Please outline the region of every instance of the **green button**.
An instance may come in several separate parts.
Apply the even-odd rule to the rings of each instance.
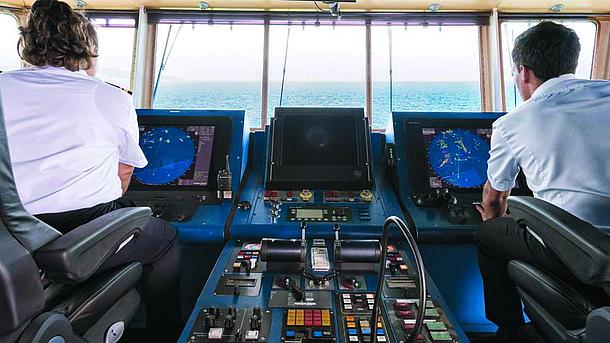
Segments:
[[[425,312],[425,317],[428,318],[438,318],[440,316],[439,312],[435,309],[426,309]]]
[[[445,342],[447,341],[452,342],[453,340],[451,336],[448,332],[444,331],[446,332],[430,332],[433,342]]]
[[[447,330],[447,326],[442,322],[430,322],[426,323],[427,328],[431,331],[445,331]]]

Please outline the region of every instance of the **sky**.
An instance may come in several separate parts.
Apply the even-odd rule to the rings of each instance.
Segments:
[[[261,79],[262,69],[263,27],[256,26],[198,25],[194,27],[185,24],[179,32],[164,73],[164,79],[203,79],[217,81],[256,81]],[[394,81],[478,81],[478,32],[476,27],[445,27],[441,30],[437,27],[410,27],[405,31],[403,26],[392,27]],[[365,28],[349,26],[307,26],[295,25],[290,28],[286,73],[287,81],[365,81]],[[389,77],[389,48],[388,27],[372,27],[372,49],[373,77],[375,81],[386,81]],[[271,81],[281,81],[286,49],[288,26],[271,26],[270,33],[269,73]],[[158,42],[162,47],[165,42],[170,25],[161,25],[158,31]],[[178,26],[173,26],[170,42],[174,39]],[[157,55],[159,61],[163,51],[159,49]]]

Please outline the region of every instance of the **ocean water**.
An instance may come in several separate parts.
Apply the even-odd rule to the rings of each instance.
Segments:
[[[154,108],[199,109],[245,109],[250,127],[260,127],[261,119],[261,82],[169,82],[160,82],[154,103]],[[482,106],[479,81],[465,82],[394,82],[393,87],[392,107],[394,111],[480,111]],[[286,81],[281,106],[352,107],[365,107],[365,91],[363,82],[292,82]],[[376,81],[373,85],[373,116],[372,124],[374,128],[386,128],[391,116],[389,83]],[[274,108],[280,104],[280,82],[271,82],[269,87],[268,112],[270,118],[273,114]]]

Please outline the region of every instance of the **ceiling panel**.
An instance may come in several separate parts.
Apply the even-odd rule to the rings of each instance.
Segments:
[[[610,13],[610,0],[357,0],[356,4],[344,3],[341,7],[346,11],[350,10],[361,11],[425,11],[431,3],[435,2],[441,4],[441,11],[489,11],[494,8],[498,8],[502,12],[530,12],[549,13],[551,6],[557,3],[565,4],[565,13],[587,12]],[[281,0],[207,0],[211,9],[276,10],[315,10],[315,4],[311,1]],[[142,4],[149,8],[158,9],[197,9],[199,0],[86,0],[88,9],[136,9]],[[16,6],[31,5],[35,0],[0,0],[0,5]],[[73,5],[74,0],[67,1]],[[320,6],[325,6],[320,2]]]
[[[550,7],[556,4],[563,4],[565,9],[561,12],[574,13],[588,13],[592,12],[603,13],[610,13],[610,0],[530,0],[502,0],[498,7],[499,11],[506,12],[534,12],[551,13]]]

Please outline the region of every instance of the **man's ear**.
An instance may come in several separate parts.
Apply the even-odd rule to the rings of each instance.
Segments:
[[[533,71],[530,69],[522,65],[518,67],[521,74],[522,73],[523,84],[528,84],[530,83],[532,79],[532,75]]]

